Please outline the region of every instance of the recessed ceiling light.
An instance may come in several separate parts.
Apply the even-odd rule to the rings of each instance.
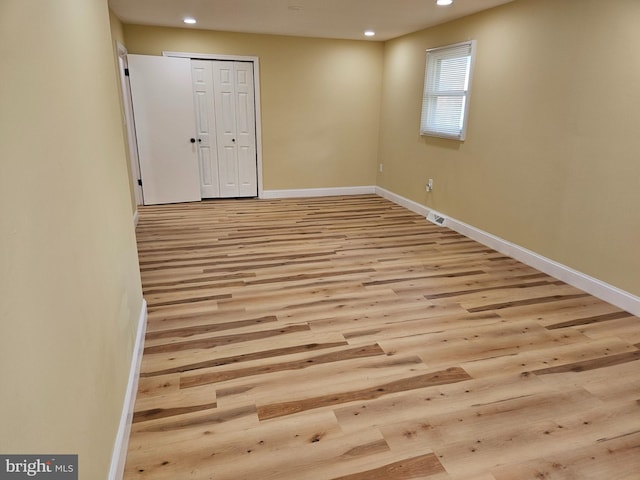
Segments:
[[[452,4],[453,2],[453,0],[438,0],[436,1],[437,5],[442,6],[447,6]]]
[[[195,24],[197,23],[195,19],[190,17],[186,17],[188,18],[184,18],[183,21],[186,24]]]
[[[371,30],[368,30],[364,32],[364,35],[370,37],[375,36],[375,32]]]

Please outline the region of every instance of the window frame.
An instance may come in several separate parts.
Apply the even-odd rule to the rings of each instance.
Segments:
[[[472,83],[476,49],[476,40],[469,40],[454,44],[433,48],[426,50],[425,74],[423,88],[422,107],[420,121],[420,135],[464,141],[466,137]],[[438,93],[434,93],[430,90],[431,84],[429,79],[436,75],[432,70],[438,62],[446,59],[446,53],[452,54],[455,50],[468,45],[469,54],[462,56],[454,56],[449,58],[470,58],[466,74],[466,89],[461,90],[457,89]],[[434,100],[446,97],[462,97],[464,105],[461,114],[461,124],[458,133],[451,132],[433,125]]]

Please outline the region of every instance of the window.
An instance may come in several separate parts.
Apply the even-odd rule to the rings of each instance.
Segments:
[[[444,47],[436,48],[427,50],[427,55],[421,121],[420,134],[461,140],[465,140],[467,114],[469,105],[469,95],[473,62],[475,49],[475,40]]]

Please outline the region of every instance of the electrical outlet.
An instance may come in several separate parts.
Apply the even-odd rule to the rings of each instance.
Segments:
[[[383,165],[381,162],[379,165],[379,173],[383,173]]]
[[[433,179],[430,178],[426,184],[425,187],[426,192],[431,192],[433,189]]]

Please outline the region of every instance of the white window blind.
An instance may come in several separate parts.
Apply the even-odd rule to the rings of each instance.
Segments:
[[[421,135],[427,135],[464,140],[466,131],[466,121],[469,104],[469,97],[473,60],[475,49],[475,41],[470,41],[448,46],[427,50],[427,56],[420,130]]]

